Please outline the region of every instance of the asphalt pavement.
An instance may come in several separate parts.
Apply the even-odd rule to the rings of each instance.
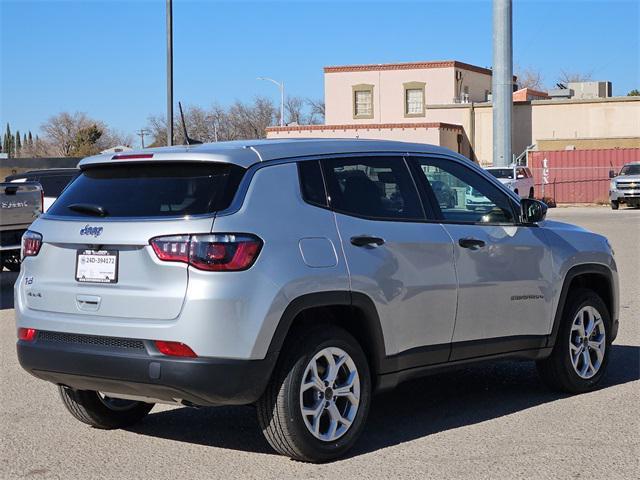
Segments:
[[[630,479],[639,477],[640,467],[640,210],[585,207],[550,209],[549,218],[572,222],[608,236],[616,252],[621,284],[621,325],[607,374],[600,390],[577,396],[554,394],[542,385],[531,362],[509,362],[480,365],[404,384],[394,391],[375,397],[366,430],[348,458],[325,465],[302,464],[274,454],[261,436],[253,407],[186,408],[158,405],[144,421],[129,430],[101,431],[76,422],[63,408],[55,386],[33,378],[19,368],[15,353],[15,330],[11,287],[16,274],[0,273],[0,478],[5,479],[249,479],[305,479],[338,478],[343,479],[428,478],[491,479],[529,478]]]

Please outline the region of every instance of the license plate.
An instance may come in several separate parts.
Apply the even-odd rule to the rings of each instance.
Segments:
[[[77,254],[76,271],[76,280],[79,282],[102,283],[117,283],[118,267],[118,251],[112,250],[78,250]]]

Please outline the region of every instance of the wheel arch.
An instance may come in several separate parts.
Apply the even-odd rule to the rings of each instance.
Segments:
[[[357,339],[367,356],[370,366],[373,379],[380,370],[385,356],[385,348],[384,337],[379,317],[373,301],[366,295],[358,292],[340,291],[327,291],[302,295],[290,302],[282,315],[271,341],[268,353],[278,353],[282,350],[289,335],[295,328],[303,328],[305,324],[323,321],[342,327]]]
[[[564,312],[568,297],[572,289],[581,287],[591,289],[601,297],[608,309],[613,323],[615,323],[617,316],[615,309],[615,299],[613,273],[607,266],[599,264],[583,264],[572,267],[565,275],[554,318],[552,331],[548,341],[547,346],[554,346]],[[615,338],[615,330],[612,336]]]

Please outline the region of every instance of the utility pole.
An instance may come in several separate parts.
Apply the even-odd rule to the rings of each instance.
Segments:
[[[493,69],[492,76],[493,130],[493,166],[509,166],[512,162],[512,115],[513,75],[512,52],[512,0],[493,0]]]
[[[167,42],[167,145],[169,146],[173,145],[173,74],[173,40],[172,17],[172,0],[166,0],[166,20]]]
[[[138,131],[136,131],[136,134],[141,137],[141,148],[145,149],[144,137],[150,133],[150,131],[146,129],[141,129]]]

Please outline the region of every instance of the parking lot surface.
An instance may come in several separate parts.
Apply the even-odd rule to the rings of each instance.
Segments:
[[[533,364],[524,361],[487,364],[445,373],[402,385],[398,390],[375,397],[366,430],[347,458],[327,465],[302,464],[274,454],[263,439],[252,407],[227,407],[195,409],[158,405],[142,423],[128,430],[104,431],[93,429],[74,420],[65,410],[54,386],[33,378],[19,368],[15,353],[15,332],[11,288],[16,275],[5,271],[1,275],[0,342],[0,478],[57,479],[251,479],[274,479],[485,478],[555,478],[624,479],[638,478],[640,466],[640,210],[586,207],[550,209],[550,219],[572,222],[608,236],[614,248],[620,273],[621,295],[620,329],[602,389],[576,397],[549,392],[539,381]]]

